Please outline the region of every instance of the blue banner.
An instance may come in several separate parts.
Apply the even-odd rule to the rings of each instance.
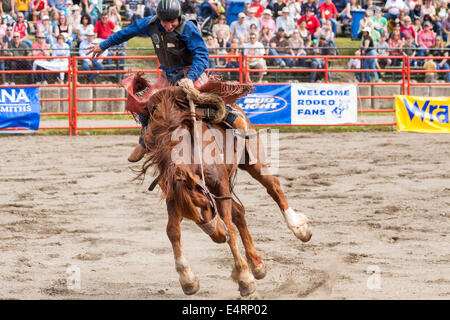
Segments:
[[[39,129],[40,115],[40,107],[39,88],[35,87],[17,87],[13,88],[0,88],[0,128],[17,127],[35,130]]]
[[[255,86],[255,91],[245,97],[238,100],[237,103],[244,111],[246,115],[250,120],[252,124],[262,125],[267,124],[291,124],[291,86],[288,84],[282,84],[278,85],[259,85]]]

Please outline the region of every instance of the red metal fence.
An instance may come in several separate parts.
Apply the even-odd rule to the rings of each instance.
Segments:
[[[236,73],[240,83],[249,83],[251,79],[251,74],[261,72],[280,73],[307,73],[316,72],[324,74],[324,83],[330,83],[329,74],[338,73],[365,73],[380,72],[400,74],[400,82],[357,82],[357,86],[386,86],[399,85],[401,94],[410,95],[412,86],[450,86],[450,83],[416,83],[411,76],[415,74],[426,73],[431,71],[412,69],[410,65],[412,60],[431,59],[443,59],[438,57],[416,57],[412,58],[403,56],[383,57],[401,60],[401,64],[398,68],[380,69],[346,69],[339,65],[331,66],[335,61],[345,59],[377,59],[377,57],[365,56],[276,56],[270,55],[249,57],[237,54],[235,55],[211,55],[210,58],[225,59],[232,59],[238,62],[238,68],[222,68],[208,69],[209,72],[224,73]],[[139,128],[139,126],[80,126],[78,122],[79,117],[87,117],[121,115],[130,115],[126,112],[78,112],[78,105],[84,102],[107,101],[111,102],[126,101],[126,98],[114,98],[110,97],[100,98],[80,98],[79,90],[83,88],[120,87],[120,84],[90,83],[83,84],[79,82],[81,76],[93,74],[99,75],[124,74],[139,72],[153,74],[159,77],[161,72],[158,61],[156,56],[113,56],[103,57],[103,59],[123,59],[127,61],[139,60],[154,61],[154,68],[138,68],[132,67],[126,70],[95,70],[87,71],[82,69],[80,62],[84,57],[2,57],[3,60],[14,59],[30,59],[28,60],[67,58],[69,62],[66,70],[59,71],[41,70],[14,70],[0,71],[0,74],[13,73],[17,74],[32,73],[64,73],[67,77],[66,83],[41,85],[36,84],[16,85],[0,85],[0,87],[58,87],[67,88],[68,96],[64,98],[41,98],[41,102],[52,101],[65,101],[68,105],[68,112],[42,112],[41,116],[62,116],[67,117],[67,125],[50,127],[39,127],[40,130],[57,129],[68,130],[69,135],[77,135],[80,130],[99,129],[130,129]],[[275,67],[268,69],[249,69],[248,58],[264,59],[268,61],[279,58],[284,59],[323,59],[325,68],[313,69],[305,67],[283,68]],[[393,113],[395,109],[359,109],[358,113]],[[372,96],[357,96],[360,100],[373,99],[380,99],[393,100],[393,96],[386,95]],[[375,125],[394,126],[394,122],[386,123],[362,123],[344,124],[344,126],[360,126]],[[284,82],[256,84],[254,85],[280,84]],[[447,70],[439,70],[435,73],[450,72]],[[5,130],[19,130],[22,128],[9,128]],[[335,84],[344,83],[332,81]]]

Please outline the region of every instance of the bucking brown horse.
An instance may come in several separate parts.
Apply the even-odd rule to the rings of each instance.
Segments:
[[[234,265],[231,276],[238,284],[241,296],[248,296],[255,291],[255,279],[263,279],[266,274],[266,269],[260,255],[255,248],[245,220],[243,206],[232,197],[232,179],[238,167],[248,172],[252,177],[260,182],[278,205],[290,230],[301,240],[305,242],[311,238],[312,233],[306,217],[290,208],[277,178],[267,173],[267,166],[258,152],[252,154],[252,150],[248,146],[248,132],[254,132],[250,122],[239,107],[235,103],[232,108],[238,111],[240,120],[245,122],[246,131],[238,134],[227,135],[227,124],[201,121],[207,112],[201,110],[200,104],[187,94],[183,88],[173,86],[160,90],[152,95],[147,107],[150,114],[150,121],[144,137],[147,153],[142,169],[142,175],[150,168],[154,169],[158,177],[157,181],[162,190],[162,195],[166,202],[168,214],[167,234],[172,244],[176,268],[181,286],[186,295],[195,294],[199,289],[199,282],[183,252],[180,240],[181,236],[180,224],[184,217],[193,221],[217,243],[228,243],[234,259]],[[246,259],[242,256],[238,247],[237,233],[234,226],[236,226],[243,243]],[[244,148],[222,147],[231,144],[235,146],[240,138]],[[255,135],[259,146],[259,137]],[[195,113],[192,108],[197,106]]]

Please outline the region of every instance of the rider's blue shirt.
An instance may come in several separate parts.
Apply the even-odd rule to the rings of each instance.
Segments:
[[[185,26],[182,34],[178,36],[180,40],[184,41],[187,45],[188,50],[190,50],[194,57],[189,71],[186,77],[193,81],[197,80],[206,69],[208,64],[209,58],[208,50],[199,30],[197,26],[192,21],[188,21]],[[100,43],[100,49],[105,50],[112,46],[125,42],[136,36],[152,37],[151,36],[149,23],[152,17],[152,16],[141,19],[139,19],[129,26],[110,36],[105,40]],[[169,73],[177,70],[170,70],[163,66],[160,68]],[[164,28],[158,23],[159,29],[164,32]]]

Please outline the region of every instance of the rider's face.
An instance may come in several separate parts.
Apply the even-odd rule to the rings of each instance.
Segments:
[[[169,21],[161,21],[161,24],[166,31],[167,32],[172,32],[178,27],[179,23],[178,17],[177,19],[176,19]]]

